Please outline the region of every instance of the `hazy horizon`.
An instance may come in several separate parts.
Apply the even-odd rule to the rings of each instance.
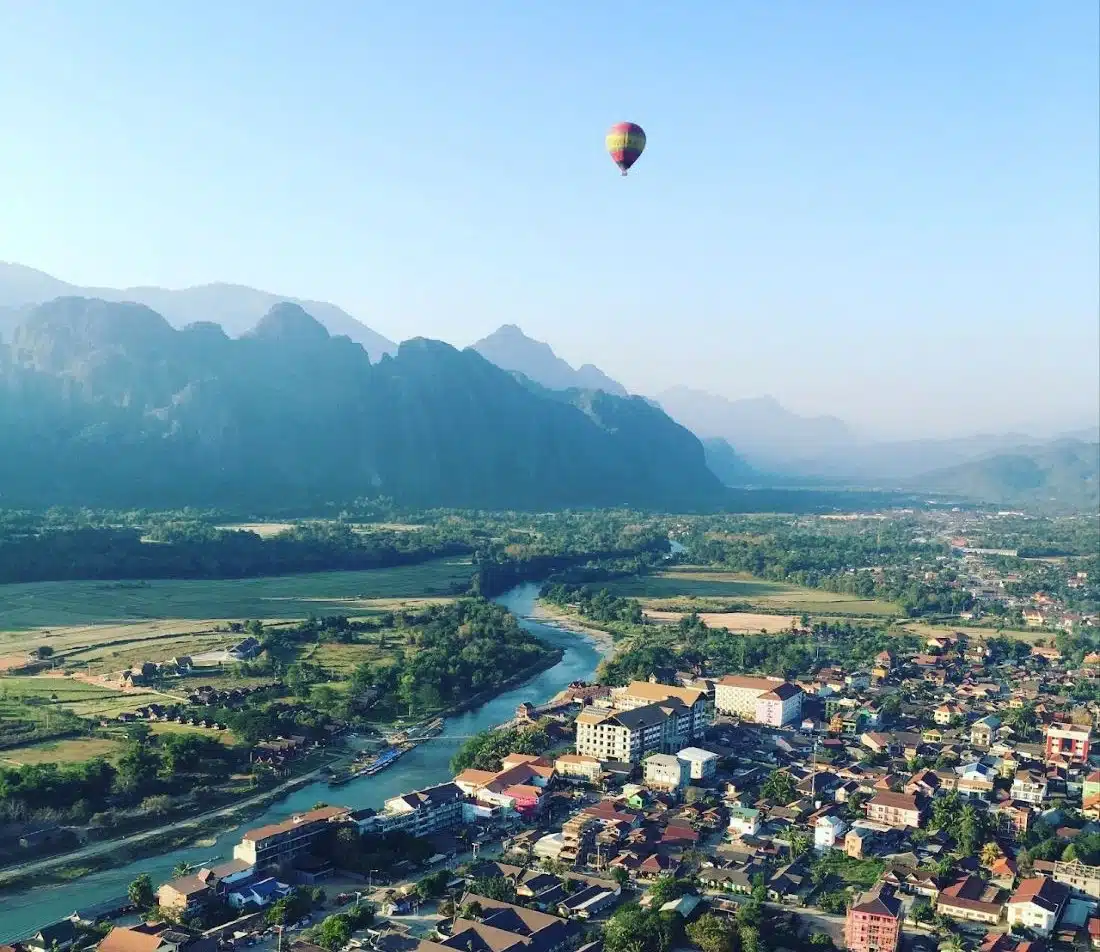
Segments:
[[[652,395],[679,383],[734,399],[770,394],[795,413],[836,415],[869,436],[904,438],[1016,431],[1042,436],[1096,425],[1100,391],[1100,15],[1094,5],[951,4],[856,9],[704,4],[690,21],[652,2],[535,10],[489,1],[473,11],[378,8],[335,2],[318,11],[245,3],[156,9],[127,0],[116,4],[10,5],[0,8],[0,32],[19,39],[0,64],[0,102],[16,135],[0,156],[0,173],[12,188],[0,231],[0,255],[81,286],[189,286],[222,281],[335,304],[391,340],[428,335],[463,347],[513,322],[575,366],[592,362],[632,391]],[[624,181],[602,151],[605,127],[625,118],[643,125],[650,145]]]

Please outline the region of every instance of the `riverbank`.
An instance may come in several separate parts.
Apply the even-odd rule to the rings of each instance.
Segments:
[[[279,823],[321,801],[340,804],[353,809],[380,809],[387,799],[451,779],[450,760],[468,738],[510,720],[521,702],[543,705],[575,681],[590,681],[602,656],[593,639],[562,625],[540,622],[533,614],[539,586],[527,583],[493,599],[511,611],[522,624],[549,647],[562,650],[560,662],[496,696],[476,708],[447,718],[442,733],[417,746],[391,767],[375,775],[358,778],[335,790],[319,777],[285,796],[245,822],[251,827]],[[198,867],[228,859],[240,832],[218,834],[201,826],[187,831],[191,845],[176,849],[159,847],[156,854],[132,861],[116,862],[87,873],[61,883],[25,888],[8,888],[0,892],[0,943],[24,939],[49,923],[69,915],[75,909],[85,908],[124,896],[130,883],[139,875],[149,875],[155,885],[172,878],[173,869],[183,863]],[[70,866],[79,868],[80,858],[69,854]]]
[[[203,834],[220,833],[230,831],[295,791],[316,781],[321,775],[324,768],[317,768],[257,795],[212,811],[118,838],[90,844],[79,849],[0,870],[0,892],[26,889],[30,887],[71,882],[86,874],[189,845],[197,845]]]
[[[590,639],[605,658],[613,655],[617,649],[617,645],[611,632],[598,628],[559,608],[550,606],[539,598],[534,604],[530,617],[534,620],[567,631],[582,635]]]

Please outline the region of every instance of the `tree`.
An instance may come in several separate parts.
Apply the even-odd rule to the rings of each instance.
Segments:
[[[982,848],[980,856],[982,865],[986,867],[992,867],[1001,857],[1002,853],[1000,847],[994,842],[987,842]]]
[[[687,926],[687,934],[694,945],[699,947],[704,952],[735,952],[736,933],[731,923],[726,919],[710,913],[706,913]]]
[[[667,875],[658,878],[650,888],[652,907],[658,908],[665,903],[676,900],[692,890],[691,884],[686,881]]]
[[[475,894],[487,898],[514,904],[517,896],[515,884],[508,878],[501,876],[475,878],[470,886],[470,891]]]
[[[183,861],[184,862],[177,863],[172,872],[173,877],[177,879],[186,877],[190,875],[194,868],[190,863]]]
[[[441,869],[422,878],[417,884],[415,890],[417,895],[422,899],[433,899],[443,894],[451,875],[449,869]]]
[[[152,908],[155,903],[155,895],[151,878],[148,874],[141,874],[132,881],[128,888],[128,898],[138,910],[144,911]]]
[[[809,851],[811,847],[811,842],[807,832],[800,830],[793,830],[790,835],[788,840],[790,853],[792,860],[797,858],[803,855]]]
[[[621,887],[625,886],[631,880],[628,872],[623,866],[615,866],[611,871],[611,878]]]
[[[787,806],[796,796],[796,786],[793,778],[790,773],[784,770],[776,770],[767,779],[761,789],[761,795],[764,799],[781,806]]]
[[[919,896],[914,901],[910,910],[910,918],[915,922],[922,923],[931,922],[934,916],[934,911],[930,902],[927,897]]]
[[[641,909],[636,903],[621,906],[607,923],[604,933],[604,945],[606,952],[668,952],[671,946],[672,938],[669,923],[654,911]]]
[[[351,935],[351,928],[347,917],[341,913],[326,918],[316,930],[314,936],[316,943],[332,952],[336,952],[349,942]]]
[[[967,804],[960,813],[956,824],[952,832],[956,839],[960,855],[967,856],[972,856],[977,853],[987,834],[983,817],[972,805]]]

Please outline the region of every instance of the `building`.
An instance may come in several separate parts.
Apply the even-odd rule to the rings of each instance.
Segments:
[[[74,922],[70,919],[64,919],[39,929],[26,943],[27,948],[33,952],[51,952],[51,950],[59,950],[64,952],[73,946],[78,936]]]
[[[640,762],[649,753],[673,753],[682,747],[680,725],[685,718],[690,719],[690,713],[679,700],[673,699],[667,702],[650,704],[623,711],[603,711],[590,708],[581,712],[576,719],[576,753],[602,761]]]
[[[962,707],[951,700],[937,707],[934,713],[934,720],[936,724],[943,726],[948,726],[956,718],[962,717],[965,713]]]
[[[1046,779],[1043,775],[1025,770],[1017,770],[1011,786],[1010,794],[1013,800],[1037,806],[1041,805],[1046,798],[1048,785]]]
[[[438,941],[420,940],[415,952],[503,952],[521,950],[529,952],[568,952],[581,946],[586,932],[579,921],[565,919],[527,907],[515,905],[467,892],[459,903],[461,907],[479,906],[482,912],[478,920],[456,917],[450,935]]]
[[[837,816],[827,815],[818,818],[815,823],[814,834],[814,847],[818,852],[837,847],[838,842],[842,844],[848,828],[847,824]]]
[[[1050,935],[1053,931],[1069,897],[1069,887],[1046,877],[1033,877],[1022,881],[1008,902],[1008,926],[1024,926],[1044,936]]]
[[[602,771],[602,765],[600,761],[593,757],[575,754],[567,754],[556,757],[554,764],[557,775],[564,780],[585,782],[594,784],[599,781]]]
[[[195,937],[191,932],[183,930],[168,923],[143,923],[130,927],[114,927],[100,943],[97,947],[98,952],[217,952],[217,940],[209,937]]]
[[[916,799],[913,795],[880,790],[866,805],[866,812],[869,820],[902,830],[907,827],[918,828],[920,824],[921,812]]]
[[[466,770],[454,778],[454,783],[464,794],[489,807],[499,807],[529,814],[539,809],[542,802],[542,792],[556,775],[555,762],[532,755],[512,753],[502,759],[502,769],[498,771]]]
[[[649,787],[670,792],[677,792],[688,785],[690,780],[690,765],[685,761],[681,760],[678,756],[669,754],[652,754],[643,761],[644,773],[644,783]]]
[[[400,831],[418,837],[428,836],[442,830],[453,828],[463,822],[463,807],[467,801],[466,794],[454,783],[445,783],[386,800],[383,809],[365,821],[365,831],[383,834]]]
[[[784,682],[782,678],[742,675],[728,675],[715,682],[715,709],[719,714],[740,716],[742,719],[751,720],[756,717],[756,701],[763,695],[773,691]]]
[[[1046,731],[1045,759],[1049,763],[1053,761],[1064,761],[1084,765],[1088,762],[1090,746],[1090,732],[1088,728],[1074,725],[1062,724],[1049,726]]]
[[[782,727],[788,724],[797,722],[801,717],[801,712],[803,693],[800,687],[789,682],[783,682],[770,691],[763,693],[756,699],[754,707],[754,718],[759,723],[775,727]]]
[[[677,752],[677,757],[688,765],[690,780],[705,780],[714,776],[717,770],[718,755],[709,751],[696,747],[687,747]]]
[[[243,911],[253,911],[263,909],[277,901],[290,895],[293,890],[289,885],[279,882],[273,876],[244,883],[234,887],[227,895],[227,901],[232,908]]]
[[[706,688],[680,687],[653,682],[635,681],[618,692],[612,691],[612,699],[615,707],[620,710],[631,710],[653,704],[667,704],[677,701],[683,708],[678,725],[678,731],[685,746],[691,739],[703,736],[712,719],[711,700]]]
[[[936,906],[937,910],[944,915],[961,920],[994,925],[1000,922],[1004,908],[998,887],[989,885],[976,875],[967,875],[940,891]]]
[[[160,908],[180,919],[199,913],[214,894],[213,883],[209,869],[202,869],[198,873],[173,880],[160,886],[157,892],[157,901]]]
[[[1073,893],[1096,900],[1100,900],[1100,866],[1089,866],[1075,859],[1074,861],[1053,863],[1052,878],[1057,882],[1067,886]]]
[[[746,807],[735,807],[730,810],[728,827],[731,835],[741,837],[757,835],[760,829],[759,810]]]
[[[877,891],[860,898],[848,911],[845,927],[845,947],[852,952],[895,952],[899,948],[901,929],[901,904],[890,887],[880,887]]]
[[[322,807],[293,817],[281,823],[268,825],[246,832],[233,851],[234,858],[260,868],[290,863],[297,857],[309,852],[316,838],[328,828],[329,824],[343,822],[349,819],[351,811],[344,807]]]
[[[1000,726],[1000,719],[994,715],[988,715],[975,722],[971,727],[970,736],[972,745],[980,747],[990,747]]]

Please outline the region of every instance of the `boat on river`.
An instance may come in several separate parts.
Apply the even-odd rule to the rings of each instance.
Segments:
[[[402,755],[416,746],[415,742],[406,742],[389,746],[365,762],[356,762],[347,770],[331,777],[328,782],[330,786],[340,786],[354,779],[366,776],[371,776],[393,765]]]

